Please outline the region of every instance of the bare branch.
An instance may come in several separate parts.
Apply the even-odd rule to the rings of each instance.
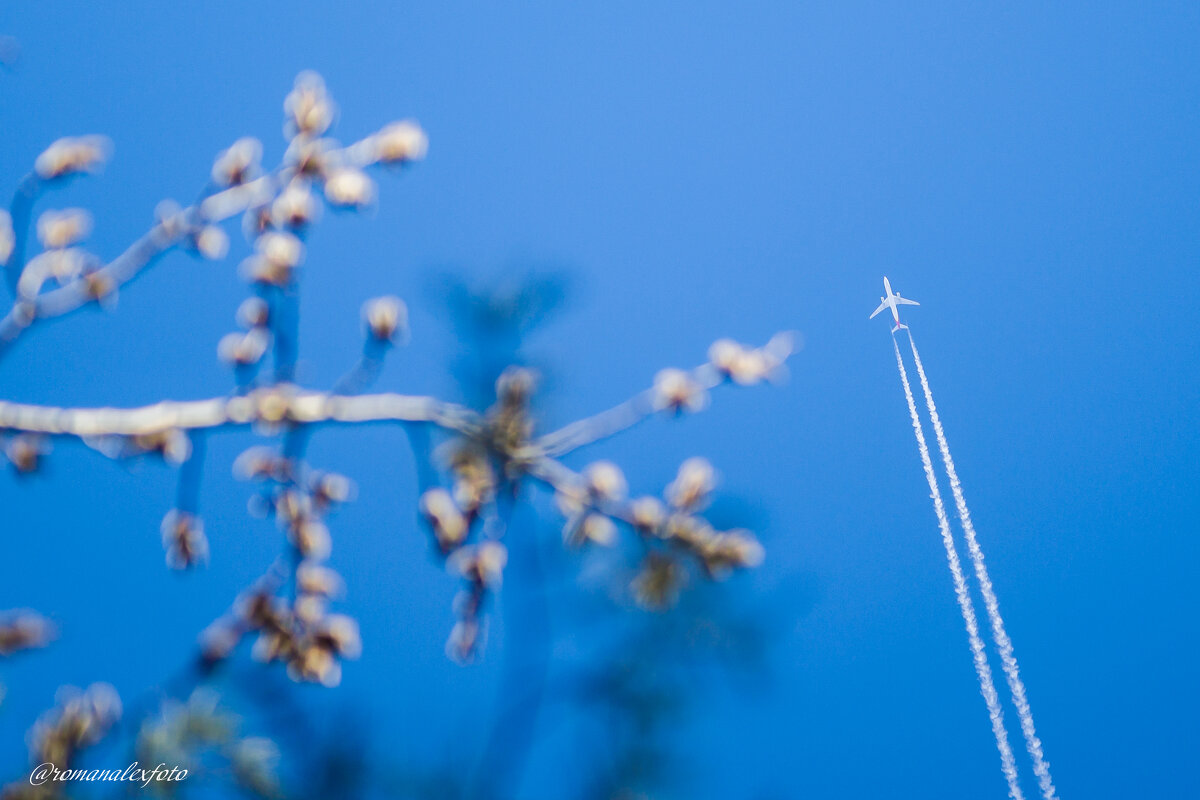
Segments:
[[[23,404],[0,401],[0,429],[55,436],[89,437],[108,436],[146,436],[174,430],[205,430],[249,425],[255,423],[290,424],[396,422],[429,423],[469,436],[479,436],[483,423],[479,415],[470,409],[430,397],[389,393],[353,396],[289,390],[285,387],[271,387],[243,396],[184,401],[166,401],[137,408],[69,408]]]
[[[793,349],[792,335],[788,333],[778,333],[762,348],[748,348],[728,340],[720,340],[710,348],[710,361],[689,371],[677,370],[662,370],[656,377],[654,386],[607,410],[567,425],[538,439],[536,444],[547,456],[558,456],[626,430],[660,410],[671,410],[677,413],[703,408],[707,401],[707,392],[731,380],[742,385],[751,385],[770,378],[780,370]]]
[[[106,296],[112,296],[158,258],[204,225],[221,222],[270,201],[297,170],[294,165],[283,165],[271,173],[209,195],[195,205],[184,208],[160,220],[145,234],[109,263],[69,284],[34,297],[19,297],[0,322],[0,356],[28,328],[38,320],[65,315]],[[20,185],[13,202],[13,218],[18,244],[8,265],[9,279],[14,287],[24,264],[24,244],[27,234],[29,212],[41,183],[32,172]],[[363,167],[379,163],[387,155],[379,150],[380,133],[375,133],[344,148],[329,151],[326,157],[341,164]]]

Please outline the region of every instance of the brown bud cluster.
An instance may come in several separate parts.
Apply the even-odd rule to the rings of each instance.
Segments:
[[[707,391],[693,374],[679,369],[669,368],[660,371],[655,377],[653,386],[655,407],[672,411],[678,413],[700,411],[707,405],[708,399]]]
[[[388,125],[372,137],[371,144],[374,149],[375,158],[382,163],[398,164],[424,159],[428,149],[428,139],[425,133],[415,121],[403,120]]]
[[[48,180],[84,172],[94,172],[100,169],[106,161],[111,150],[111,144],[107,138],[93,135],[89,136],[60,138],[35,159],[35,170],[39,177]]]
[[[311,189],[311,182],[305,175],[298,175],[290,181],[270,206],[269,223],[279,228],[301,231],[316,221],[319,216],[321,207]]]
[[[215,225],[204,225],[191,231],[189,235],[189,243],[192,249],[202,257],[208,260],[217,261],[224,259],[229,249],[229,239],[226,233],[219,227]]]
[[[497,523],[495,502],[499,479],[493,465],[499,454],[488,449],[491,434],[485,433],[479,440],[465,439],[453,442],[442,451],[453,480],[453,493],[439,487],[429,489],[421,496],[420,511],[432,532],[440,553],[447,556],[447,569],[463,578],[465,585],[453,604],[457,618],[446,645],[447,655],[459,662],[471,661],[481,646],[486,630],[486,622],[482,615],[488,595],[499,588],[507,558],[507,549],[493,537],[474,544],[467,543],[474,525],[490,513],[487,523]],[[498,530],[485,524],[482,535],[502,534],[502,524]]]
[[[502,460],[506,477],[515,479],[525,470],[525,452],[533,434],[534,426],[530,404],[537,382],[537,374],[532,370],[523,367],[511,366],[504,370],[496,382],[497,403],[488,411],[488,446]]]
[[[338,167],[327,171],[324,182],[325,199],[334,207],[359,209],[369,205],[374,200],[376,191],[374,182],[360,169],[348,167]]]
[[[3,442],[4,455],[12,466],[20,473],[27,474],[37,471],[43,457],[48,451],[48,442],[42,437],[31,434],[19,434],[10,437]]]
[[[291,578],[295,588],[290,598],[276,596],[277,584],[268,581],[238,601],[232,615],[211,625],[201,638],[205,657],[209,662],[225,659],[246,633],[257,632],[253,655],[259,661],[284,663],[291,679],[336,686],[341,680],[341,658],[357,658],[361,650],[357,623],[347,616],[328,612],[329,600],[340,595],[344,584],[336,571],[322,563],[330,555],[332,541],[323,516],[353,496],[353,484],[341,474],[308,470],[305,465],[262,446],[245,451],[235,462],[235,475],[262,484],[260,497],[283,531],[293,551],[296,566]]]
[[[37,220],[37,237],[45,249],[65,249],[83,240],[90,234],[92,227],[92,217],[86,210],[73,208],[59,211],[46,211]]]
[[[252,651],[253,658],[264,663],[282,662],[293,680],[335,686],[340,682],[342,674],[341,659],[356,659],[362,652],[357,623],[349,616],[328,612],[328,601],[341,593],[343,585],[340,575],[314,558],[302,560],[294,574],[295,596],[287,599],[275,595],[269,586],[256,589],[239,600],[230,616],[213,623],[202,636],[201,643],[206,660],[213,662],[225,659],[247,633],[257,634]]]
[[[8,656],[22,650],[45,647],[55,636],[55,628],[46,618],[32,611],[16,611],[0,616],[0,656]]]
[[[90,440],[89,444],[108,457],[114,459],[126,459],[149,455],[154,455],[175,466],[181,465],[189,459],[192,453],[192,443],[188,433],[171,427],[167,429],[129,436],[119,435],[109,435]]]
[[[204,533],[202,521],[192,513],[172,509],[163,519],[161,530],[167,565],[173,569],[181,570],[207,563],[209,554],[208,541]]]
[[[793,352],[794,343],[792,334],[776,334],[764,347],[755,348],[741,344],[730,339],[720,339],[709,348],[709,363],[720,374],[742,385],[753,385],[769,379],[775,379],[780,375],[787,357]]]
[[[630,585],[635,599],[642,607],[652,610],[662,610],[672,607],[677,601],[681,590],[687,580],[687,573],[675,557],[658,552],[650,552],[644,560],[639,571]]]
[[[36,723],[30,735],[32,764],[51,762],[61,770],[68,769],[80,750],[98,741],[121,716],[122,709],[119,697],[112,685],[97,683],[82,691],[70,686],[60,690],[57,707],[43,714]]]
[[[239,368],[247,368],[258,364],[265,354],[272,340],[269,324],[270,320],[269,307],[265,301],[257,297],[252,297],[242,302],[237,312],[237,320],[246,330],[242,332],[237,331],[224,335],[218,345],[218,356],[222,361]]]
[[[444,552],[450,552],[464,542],[468,532],[469,522],[467,517],[454,501],[449,492],[441,488],[432,488],[423,493],[420,500],[420,510],[433,533],[439,548]]]
[[[134,451],[138,453],[155,453],[168,462],[176,465],[181,464],[191,456],[191,440],[184,432],[177,429],[169,429],[161,432],[138,435],[129,438],[129,443]]]
[[[451,555],[447,562],[448,569],[465,579],[466,585],[456,598],[455,609],[458,619],[449,636],[446,647],[447,654],[457,662],[464,663],[472,660],[482,645],[486,627],[482,612],[487,594],[500,586],[504,568],[507,562],[507,550],[500,542],[486,541],[476,545],[464,546]]]
[[[286,118],[285,133],[289,138],[299,136],[320,136],[332,125],[336,112],[336,108],[326,89],[323,79],[315,72],[307,71],[300,74],[296,79],[292,90],[285,99],[284,108]]]
[[[494,500],[497,487],[497,480],[491,460],[485,450],[476,443],[463,441],[455,444],[448,459],[448,466],[454,478],[453,497],[456,504],[468,515],[478,514],[483,507]]]
[[[706,507],[715,484],[715,472],[707,460],[693,457],[682,464],[675,479],[664,490],[665,500],[647,495],[626,502],[626,482],[619,468],[607,461],[591,463],[574,481],[557,484],[556,503],[567,520],[564,530],[564,540],[573,547],[588,544],[607,546],[615,545],[619,523],[625,524],[638,534],[646,549],[642,566],[631,587],[638,602],[648,608],[661,608],[674,602],[686,580],[686,570],[677,557],[680,552],[688,553],[696,560],[707,577],[721,579],[735,569],[759,565],[764,557],[761,545],[746,530],[718,531],[697,514]]]
[[[81,277],[83,294],[89,300],[110,308],[116,303],[117,284],[109,274],[98,269],[86,272]]]
[[[227,149],[219,153],[212,167],[212,179],[215,185],[222,187],[238,186],[256,177],[261,169],[262,143],[251,137],[244,137],[236,141]]]
[[[357,658],[361,650],[357,624],[350,618],[343,615],[325,613],[322,595],[304,592],[300,594],[292,607],[279,598],[260,593],[252,596],[237,610],[240,621],[250,630],[258,633],[253,650],[254,659],[265,662],[279,661],[286,664],[289,676],[294,680],[336,686],[341,680],[340,658]]]
[[[278,774],[279,749],[269,738],[241,736],[242,720],[221,706],[217,692],[207,688],[198,688],[185,700],[165,699],[157,713],[144,721],[137,733],[135,752],[139,764],[166,764],[195,773],[201,763],[208,769],[228,771],[241,787],[262,798],[281,797]],[[155,773],[145,788],[149,793],[168,797],[176,794],[177,783],[165,769]]]
[[[400,298],[392,296],[373,298],[364,304],[362,314],[367,334],[373,339],[379,342],[389,344],[406,337],[408,320],[407,307]]]
[[[243,278],[255,284],[280,288],[291,285],[297,266],[303,261],[304,249],[302,243],[294,234],[280,231],[265,231],[255,242],[256,253],[243,262],[241,268]]]

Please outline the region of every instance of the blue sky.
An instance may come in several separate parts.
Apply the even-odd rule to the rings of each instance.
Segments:
[[[365,4],[335,13],[310,5],[48,4],[0,11],[0,31],[21,41],[22,62],[0,77],[0,179],[13,188],[43,147],[61,135],[101,132],[116,144],[104,176],[74,183],[42,206],[86,205],[97,218],[90,246],[110,257],[147,227],[158,200],[195,196],[216,153],[243,134],[263,139],[268,163],[282,155],[281,100],[300,69],[319,70],[342,108],[336,134],[348,141],[400,116],[420,119],[432,139],[428,161],[401,175],[381,175],[379,209],[363,217],[328,214],[310,241],[302,311],[302,380],[327,387],[358,353],[358,307],[366,297],[393,292],[410,301],[414,341],[386,367],[382,389],[462,396],[449,364],[463,353],[434,288],[443,273],[478,281],[542,270],[566,277],[567,305],[529,340],[527,354],[547,373],[546,424],[567,421],[624,399],[663,366],[696,364],[720,335],[758,343],[780,328],[801,330],[805,343],[785,387],[722,391],[705,414],[678,422],[656,421],[577,456],[615,459],[641,491],[660,488],[686,456],[707,455],[723,473],[723,493],[747,509],[769,553],[764,567],[731,583],[728,593],[775,619],[765,689],[714,688],[676,737],[696,781],[715,797],[1003,797],[1003,788],[882,320],[867,321],[884,275],[922,306],[910,312],[1059,788],[1064,797],[1190,796],[1199,793],[1195,615],[1200,417],[1197,256],[1200,10],[1191,4],[885,4]],[[20,769],[23,731],[60,684],[109,680],[133,696],[185,659],[195,635],[275,556],[275,531],[243,514],[247,490],[227,469],[250,435],[212,437],[202,503],[214,553],[207,571],[181,577],[164,569],[157,527],[175,492],[172,472],[151,462],[126,469],[79,447],[60,445],[45,477],[0,481],[7,516],[0,607],[35,607],[59,621],[63,638],[50,649],[3,665],[2,763]],[[399,432],[377,429],[316,436],[312,458],[357,480],[360,497],[334,520],[335,555],[366,642],[335,701],[369,707],[372,729],[406,758],[425,759],[444,741],[427,733],[432,718],[448,738],[466,727],[464,710],[489,701],[497,664],[457,668],[442,653],[454,584],[433,562],[412,514],[416,496],[411,458]],[[211,265],[176,253],[123,293],[116,313],[85,312],[30,335],[0,366],[2,395],[29,402],[126,405],[223,393],[231,383],[214,350],[244,292],[235,271],[246,246],[236,237],[230,261]],[[542,797],[557,779],[548,745],[525,790]]]

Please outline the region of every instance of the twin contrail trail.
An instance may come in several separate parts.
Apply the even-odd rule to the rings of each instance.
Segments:
[[[895,355],[924,469],[930,490],[954,586],[955,594],[964,620],[981,692],[985,700],[1001,760],[1002,771],[1007,781],[1011,800],[1023,800],[1023,795],[1019,785],[1013,752],[1009,744],[1002,711],[983,643],[979,635],[977,617],[967,588],[942,498],[936,479],[925,437],[898,345],[894,339]]]
[[[1055,789],[1034,724],[1032,713],[1011,641],[1005,629],[997,600],[950,452],[947,441],[918,351],[909,330],[909,341],[934,430],[955,501],[958,514],[988,616],[992,633],[1018,716],[1025,741],[1044,800],[1055,800]],[[897,345],[896,353],[924,462],[931,487],[935,486],[928,455]],[[934,497],[944,537],[948,536],[941,500],[934,488]],[[961,571],[953,561],[950,568],[955,572],[956,591],[961,578]],[[977,669],[980,655],[976,652]],[[1010,794],[1014,785],[1010,778]]]

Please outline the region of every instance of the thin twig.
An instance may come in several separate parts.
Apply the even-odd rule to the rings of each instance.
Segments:
[[[545,434],[537,440],[537,445],[546,455],[559,456],[588,444],[610,437],[632,427],[662,408],[657,401],[656,390],[652,388],[644,390],[614,407],[569,424],[555,431]],[[726,376],[707,363],[690,370],[688,374],[698,387],[706,391],[723,383]]]
[[[37,197],[41,182],[37,174],[31,171],[21,181],[14,195],[10,210],[10,217],[14,232],[14,247],[5,266],[6,282],[11,292],[15,295],[17,282],[24,267],[25,259],[24,255],[28,238],[32,208]]]

